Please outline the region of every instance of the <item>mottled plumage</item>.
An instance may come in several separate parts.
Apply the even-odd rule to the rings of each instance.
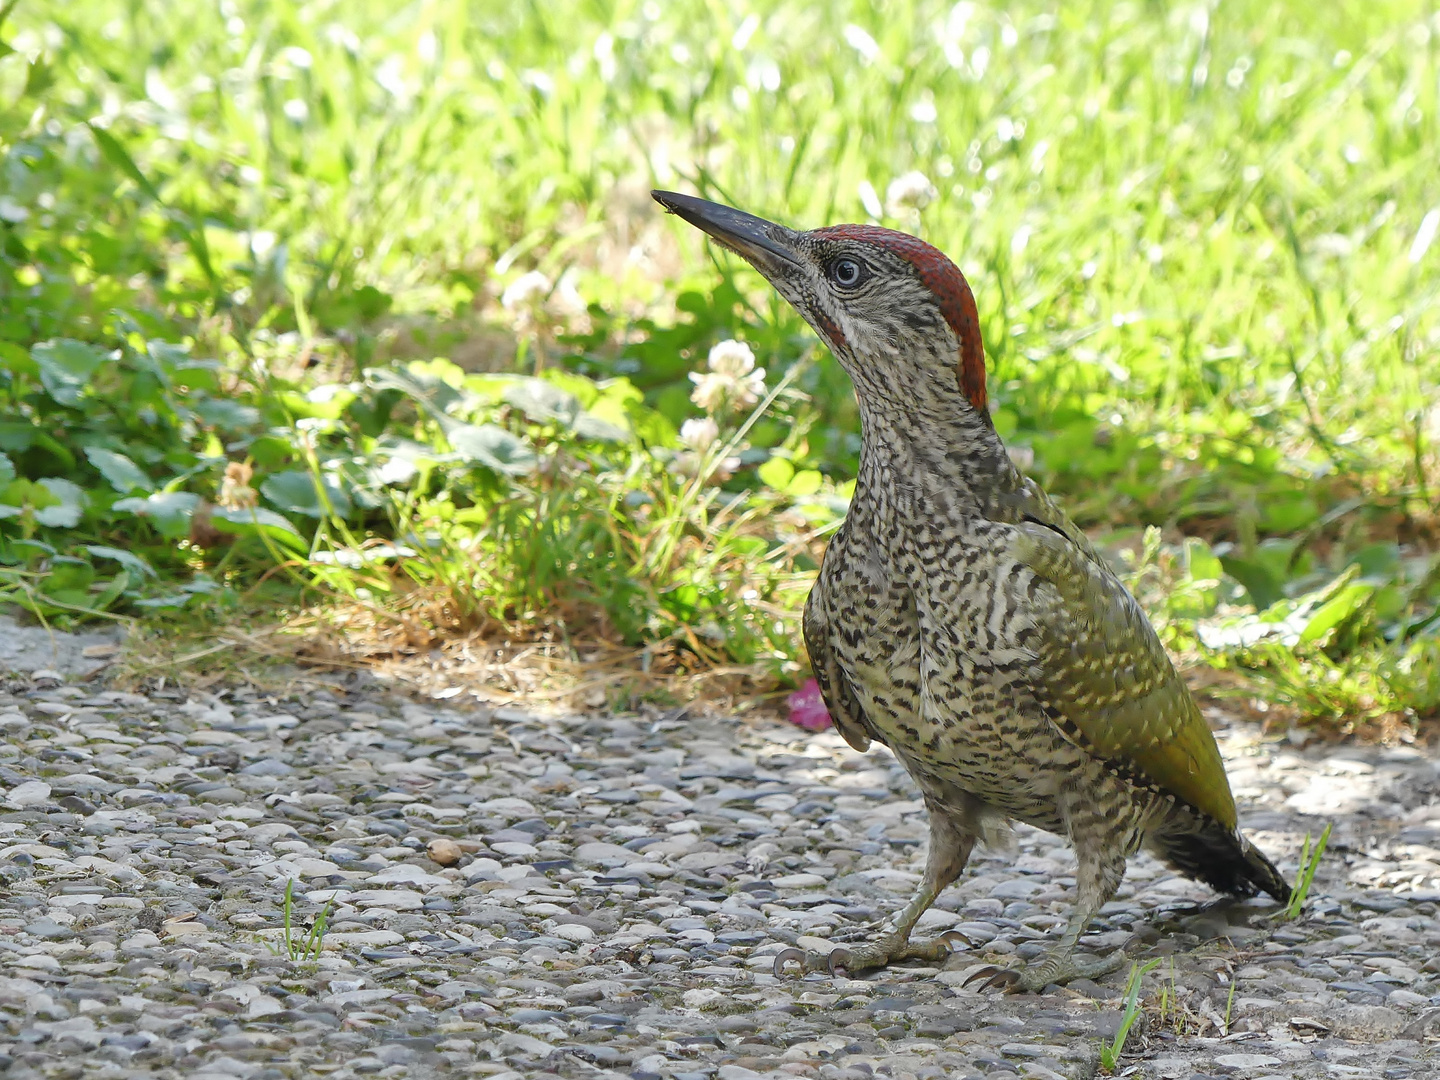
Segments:
[[[940,946],[909,943],[909,931],[937,894],[961,872],[975,841],[1010,818],[1068,837],[1079,865],[1074,914],[1051,957],[1010,980],[1024,989],[1113,969],[1120,957],[1080,965],[1071,954],[1080,935],[1121,881],[1126,857],[1145,845],[1183,872],[1230,893],[1288,898],[1289,888],[1269,860],[1239,834],[1234,801],[1213,736],[1139,605],[1085,538],[1034,483],[1018,473],[989,420],[978,317],[968,284],[950,259],[915,237],[870,226],[837,226],[804,234],[690,197],[656,192],[658,201],[753,263],[825,339],[854,382],[864,434],[857,486],[847,519],[830,545],[805,611],[804,635],[819,685],[843,738],[859,751],[875,739],[890,747],[923,790],[933,835],[925,880],[910,904],[872,946],[832,953],[827,962],[857,968],[911,956],[938,958]]]

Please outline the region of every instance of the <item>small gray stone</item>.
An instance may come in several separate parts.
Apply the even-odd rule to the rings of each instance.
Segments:
[[[25,932],[32,936],[55,941],[69,940],[76,935],[72,929],[49,918],[42,918],[25,926]]]
[[[253,776],[282,776],[291,774],[295,771],[291,766],[276,758],[262,758],[243,768],[240,773]]]

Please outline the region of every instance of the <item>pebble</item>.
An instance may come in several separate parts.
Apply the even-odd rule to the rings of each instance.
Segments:
[[[363,676],[274,696],[243,688],[123,693],[51,677],[0,685],[0,1072],[27,1077],[71,1077],[79,1054],[114,1076],[176,1071],[196,1078],[427,1077],[442,1071],[512,1080],[545,1074],[667,1080],[1078,1079],[1118,1024],[1126,970],[1053,996],[1016,997],[965,988],[969,971],[1037,956],[1061,933],[1074,883],[1074,859],[1059,839],[1020,825],[1013,850],[977,850],[966,873],[922,920],[919,937],[955,930],[952,957],[853,976],[773,974],[774,956],[791,943],[820,952],[866,940],[920,880],[928,834],[920,796],[886,750],[855,754],[832,732],[810,734],[782,723],[653,711],[631,716],[484,708],[396,695]],[[1424,757],[1268,740],[1238,722],[1221,733],[1246,827],[1288,873],[1321,805],[1345,860],[1326,859],[1302,919],[1277,924],[1263,902],[1208,906],[1214,895],[1142,854],[1085,942],[1108,949],[1141,934],[1136,959],[1164,952],[1148,992],[1167,986],[1180,1027],[1156,1019],[1133,1041],[1163,1080],[1429,1076],[1440,997],[1440,775]],[[318,955],[297,956],[322,908],[327,922]],[[286,885],[290,886],[293,961],[283,945]],[[1234,1002],[1221,957],[1236,952]]]
[[[436,837],[427,842],[427,852],[432,860],[442,866],[450,866],[458,862],[463,855],[463,849],[452,839],[445,837]]]

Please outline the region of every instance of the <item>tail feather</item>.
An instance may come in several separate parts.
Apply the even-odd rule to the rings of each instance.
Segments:
[[[1291,887],[1268,857],[1236,831],[1229,830],[1210,820],[1202,825],[1193,822],[1188,829],[1163,832],[1153,837],[1152,845],[1157,854],[1172,867],[1187,876],[1204,882],[1219,891],[1246,898],[1262,890],[1281,903],[1289,903]]]

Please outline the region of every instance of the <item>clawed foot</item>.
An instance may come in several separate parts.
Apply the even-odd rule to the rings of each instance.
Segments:
[[[852,974],[907,960],[917,959],[934,963],[942,961],[951,954],[955,942],[968,944],[968,940],[957,931],[948,931],[931,941],[916,943],[895,935],[884,936],[874,944],[853,949],[838,947],[825,954],[814,953],[791,947],[776,954],[773,970],[775,977],[781,977],[787,964],[798,963],[802,974],[827,970],[835,978],[842,972]]]
[[[1073,955],[1050,955],[1039,964],[1018,969],[987,965],[972,973],[961,985],[965,988],[981,992],[992,987],[1001,987],[1008,993],[1039,993],[1050,984],[1062,985],[1078,978],[1095,979],[1116,971],[1127,962],[1128,956],[1123,947],[1107,956],[1085,960],[1076,959]]]

